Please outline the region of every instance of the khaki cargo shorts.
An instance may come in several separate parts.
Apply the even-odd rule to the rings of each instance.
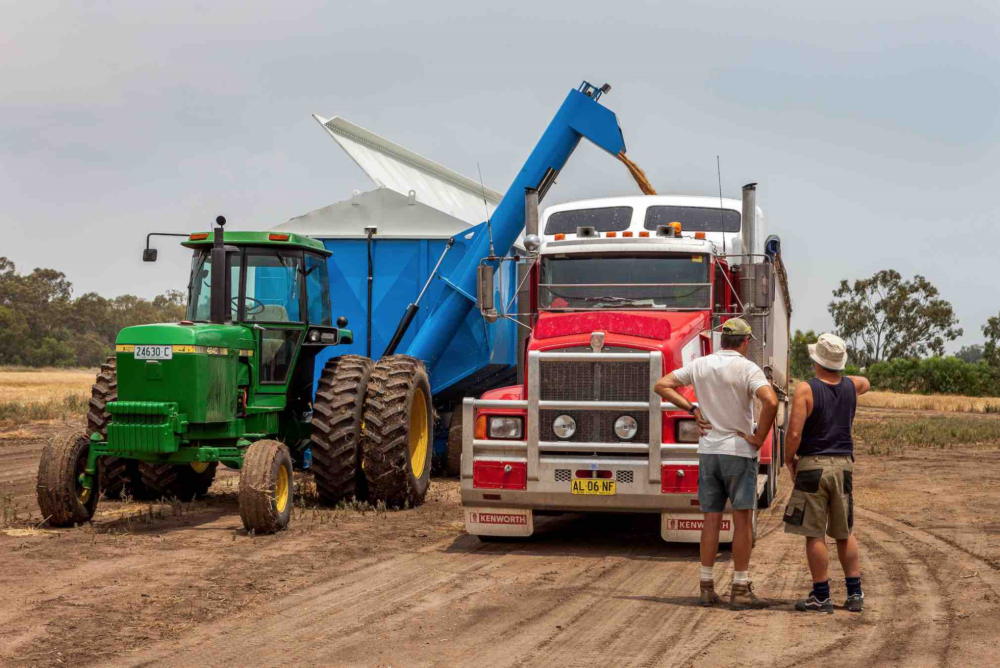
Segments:
[[[785,532],[810,537],[821,538],[825,535],[842,540],[850,537],[853,527],[853,462],[849,456],[806,456],[799,460],[793,491],[784,514]]]

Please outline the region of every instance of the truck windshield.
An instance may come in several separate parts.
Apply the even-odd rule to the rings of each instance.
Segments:
[[[607,255],[557,254],[543,257],[540,263],[539,306],[544,309],[557,310],[624,308],[639,308],[681,310],[701,310],[710,308],[711,290],[708,256],[703,254],[673,255],[653,254]]]

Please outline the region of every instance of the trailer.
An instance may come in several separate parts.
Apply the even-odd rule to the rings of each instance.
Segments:
[[[533,261],[529,275],[531,333],[524,348],[524,382],[463,400],[461,494],[467,531],[483,538],[532,535],[537,512],[619,512],[660,514],[663,540],[697,543],[704,518],[697,504],[699,431],[693,418],[652,392],[657,379],[720,346],[720,325],[735,315],[749,320],[757,338],[747,356],[764,369],[780,398],[779,417],[760,452],[758,475],[759,508],[773,504],[781,469],[788,400],[788,348],[791,305],[779,237],[767,235],[762,211],[756,205],[756,184],[744,186],[741,200],[678,196],[620,197],[569,203],[546,209],[539,229],[530,221],[525,240]],[[734,528],[730,507],[723,518],[721,541],[731,542]],[[481,298],[489,303],[492,274],[483,271]],[[526,200],[528,221],[537,220],[537,206],[530,191]],[[481,304],[484,314],[496,305]]]

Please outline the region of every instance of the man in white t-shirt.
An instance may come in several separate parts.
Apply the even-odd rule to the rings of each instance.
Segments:
[[[735,609],[762,607],[747,576],[752,545],[752,515],[756,507],[759,452],[776,416],[778,401],[775,393],[761,369],[746,357],[752,335],[750,326],[741,318],[732,318],[722,325],[721,350],[698,359],[660,379],[654,389],[660,396],[682,409],[690,411],[698,420],[702,435],[699,441],[699,468],[698,501],[705,518],[701,536],[701,605],[713,605],[720,600],[714,589],[714,564],[717,551],[722,517],[727,501],[732,504],[735,525],[733,543],[734,578],[730,598],[730,608]],[[695,403],[676,390],[686,386],[692,386],[699,403]],[[755,430],[753,415],[753,397],[761,400],[762,408]]]

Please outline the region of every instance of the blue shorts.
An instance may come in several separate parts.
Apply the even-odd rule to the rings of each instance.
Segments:
[[[727,500],[731,501],[734,510],[751,510],[756,508],[757,496],[757,486],[758,460],[753,458],[722,454],[699,454],[699,463],[698,499],[702,513],[719,513],[724,512]]]

